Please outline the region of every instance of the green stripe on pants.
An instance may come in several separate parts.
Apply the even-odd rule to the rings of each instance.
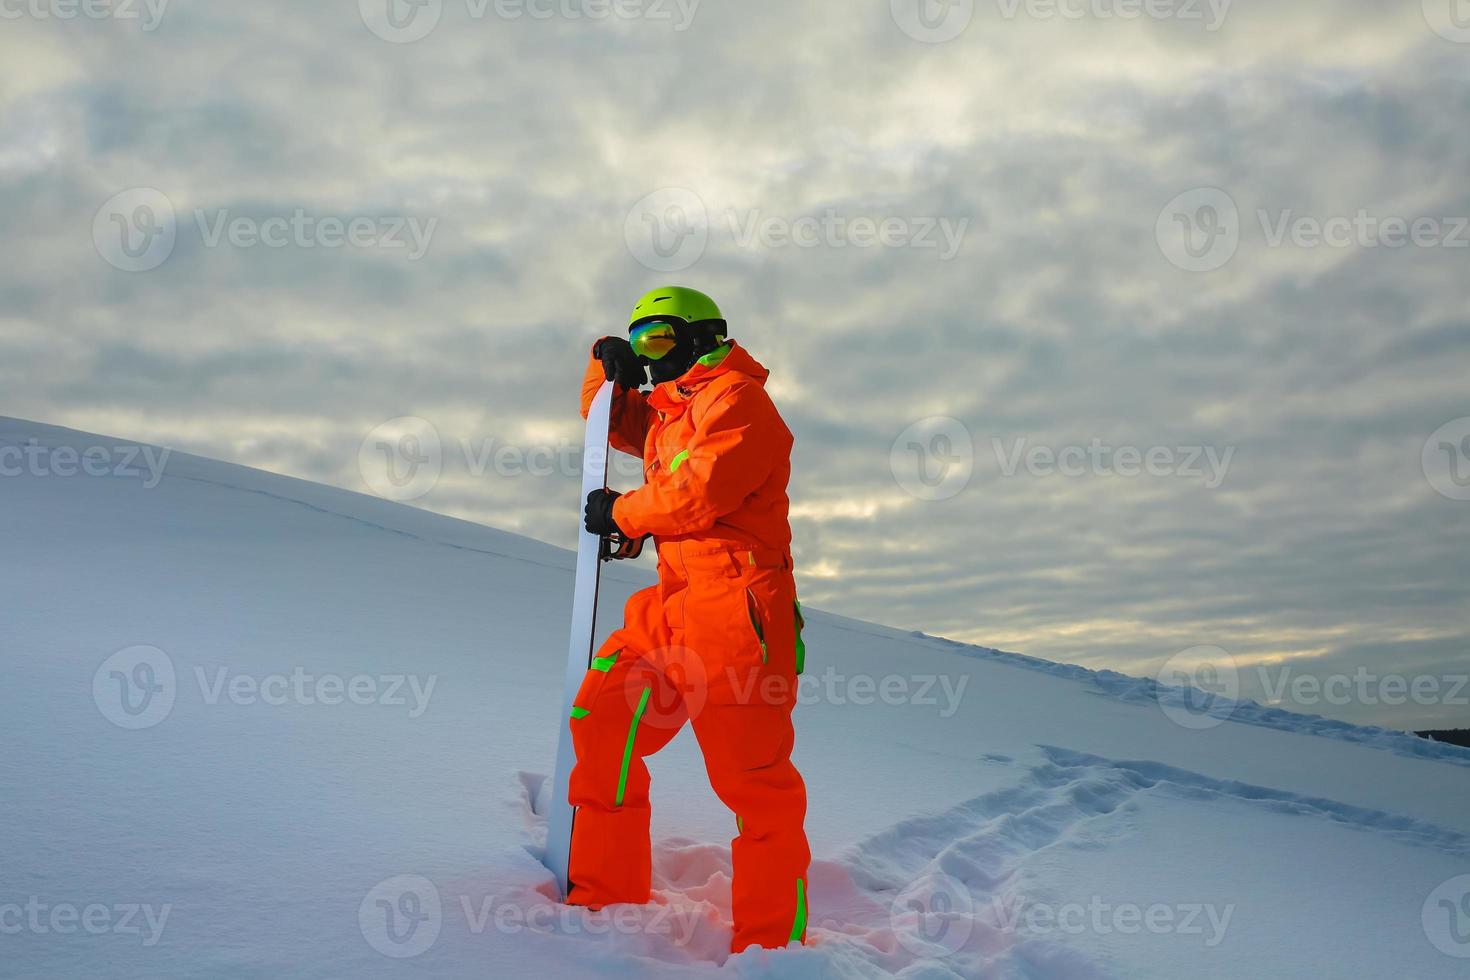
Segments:
[[[799,941],[805,930],[807,918],[807,911],[803,880],[799,877],[796,882],[797,888],[797,910],[791,933],[788,942]]]
[[[631,722],[625,746],[617,788],[615,805],[621,806],[624,798],[628,773],[634,747],[637,727],[646,708],[651,692],[651,687],[646,687],[643,691]]]

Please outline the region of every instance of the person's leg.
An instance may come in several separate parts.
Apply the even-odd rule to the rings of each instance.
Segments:
[[[805,786],[790,757],[794,740],[789,705],[707,703],[692,722],[704,756],[710,781],[718,796],[736,815],[738,835],[732,842],[734,935],[731,950],[738,952],[753,944],[775,949],[805,938],[807,877],[810,853],[803,826],[806,808]]]
[[[645,903],[649,898],[651,871],[649,774],[643,758],[659,750],[671,740],[683,723],[681,695],[658,667],[658,652],[668,646],[668,630],[663,621],[659,591],[655,588],[637,592],[626,605],[624,627],[614,632],[601,647],[576,696],[570,722],[577,762],[570,775],[569,801],[578,808],[574,821],[569,863],[569,904],[597,907],[613,903]]]
[[[753,944],[774,948],[804,938],[810,853],[803,826],[806,807],[805,786],[791,759],[794,738],[791,715],[797,699],[795,589],[784,554],[735,551],[690,559],[687,596],[677,616],[669,614],[674,640],[692,650],[703,670],[700,698],[691,693],[686,699],[713,790],[735,814],[739,835],[732,841],[734,934],[731,950],[738,952]]]

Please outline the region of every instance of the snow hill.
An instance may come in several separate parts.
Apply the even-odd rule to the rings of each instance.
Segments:
[[[1229,722],[1195,730],[1170,720],[1183,692],[809,611],[808,678],[797,717],[799,765],[810,787],[810,946],[727,956],[731,817],[711,794],[688,732],[653,760],[657,905],[585,914],[548,901],[541,791],[554,754],[573,556],[525,538],[344,491],[175,452],[154,481],[144,452],[124,441],[3,418],[0,425],[0,829],[0,977],[460,977],[1095,978],[1456,978],[1470,969],[1470,750],[1242,705]],[[603,626],[651,572],[647,564],[605,576]],[[571,515],[576,489],[552,484]]]

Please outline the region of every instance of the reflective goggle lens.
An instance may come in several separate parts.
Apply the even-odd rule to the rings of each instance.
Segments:
[[[676,330],[672,324],[660,322],[654,322],[637,326],[630,331],[629,341],[635,354],[651,360],[661,359],[674,349],[677,344]]]

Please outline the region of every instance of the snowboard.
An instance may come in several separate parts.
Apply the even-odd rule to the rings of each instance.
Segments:
[[[597,606],[603,540],[583,528],[579,504],[577,563],[561,711],[558,717],[558,744],[547,818],[546,862],[553,874],[562,901],[567,897],[569,856],[575,811],[568,801],[569,777],[575,758],[569,722],[574,699],[589,668],[594,649]],[[613,389],[613,382],[606,382],[592,401],[587,419],[582,460],[582,489],[579,501],[585,502],[590,493],[607,485],[608,441]]]

